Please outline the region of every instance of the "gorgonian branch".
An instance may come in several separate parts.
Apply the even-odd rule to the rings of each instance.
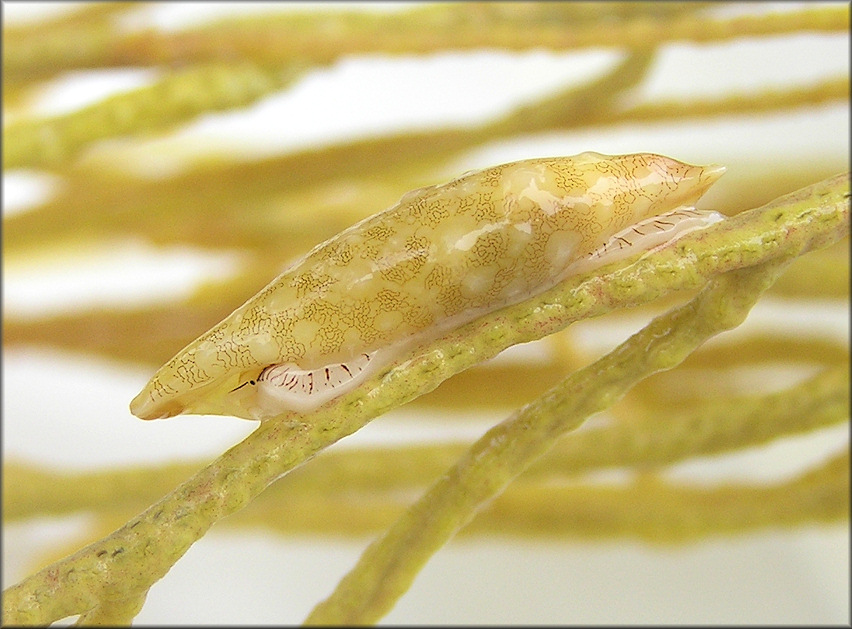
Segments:
[[[736,324],[789,259],[831,244],[849,234],[849,175],[834,177],[685,237],[641,260],[627,259],[570,280],[530,300],[489,314],[434,341],[333,402],[306,416],[290,414],[262,423],[257,430],[182,485],[110,535],[49,566],[3,592],[3,622],[7,624],[46,624],[73,614],[90,614],[89,619],[125,616],[198,538],[220,519],[242,508],[276,479],[377,416],[435,388],[443,380],[516,344],[547,336],[577,320],[653,300],[668,291],[698,288],[711,279],[710,285],[691,303],[660,318],[596,365],[580,371],[528,409],[548,407],[533,423],[527,409],[507,424],[496,427],[490,439],[474,447],[483,457],[480,465],[468,454],[456,467],[449,493],[429,493],[448,507],[436,517],[437,529],[413,516],[424,508],[417,506],[391,534],[389,539],[417,541],[402,557],[394,575],[387,572],[388,544],[368,552],[367,575],[348,578],[337,595],[310,619],[378,618],[405,588],[419,565],[470,517],[480,501],[497,492],[568,427],[578,424],[586,415],[611,403],[644,374],[675,365],[707,337]],[[520,427],[536,425],[536,438],[519,442]],[[483,487],[469,497],[458,492],[470,482]],[[347,603],[351,594],[367,595],[364,606]],[[376,589],[375,576],[388,574],[386,585]],[[581,381],[590,388],[575,389]]]
[[[608,407],[627,392],[634,383],[658,371],[673,368],[709,337],[739,324],[762,293],[793,259],[787,255],[756,266],[719,275],[691,302],[658,318],[608,355],[573,374],[557,386],[489,431],[414,505],[398,519],[382,538],[368,547],[355,567],[340,583],[330,597],[315,608],[307,619],[307,624],[367,624],[379,620],[408,588],[424,563],[488,502],[501,493],[510,482],[550,448],[556,438],[580,425],[589,416]]]

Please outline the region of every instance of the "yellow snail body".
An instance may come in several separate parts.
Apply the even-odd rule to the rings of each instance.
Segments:
[[[266,419],[287,411],[308,412],[351,389],[417,343],[427,341],[490,312],[521,301],[549,289],[572,274],[585,272],[622,257],[657,247],[695,229],[706,227],[722,218],[720,214],[691,207],[725,169],[718,166],[694,166],[652,153],[611,156],[588,152],[576,156],[524,160],[469,173],[450,182],[409,192],[395,205],[360,222],[314,248],[216,326],[195,340],[163,366],[130,405],[133,413],[146,420],[186,413],[231,415],[249,419]]]

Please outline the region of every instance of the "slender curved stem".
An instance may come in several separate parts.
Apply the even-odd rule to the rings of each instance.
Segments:
[[[770,271],[795,256],[830,244],[849,234],[849,175],[831,178],[699,232],[686,235],[671,246],[641,260],[627,259],[599,270],[596,274],[577,277],[528,301],[485,316],[437,340],[311,416],[284,415],[262,424],[256,431],[175,490],[110,535],[41,570],[3,592],[3,623],[8,624],[45,624],[75,614],[85,613],[111,601],[137,600],[218,520],[242,508],[268,485],[327,446],[362,427],[373,418],[432,389],[448,377],[496,354],[511,345],[549,335],[578,319],[651,300],[670,290],[699,287],[717,275],[711,295],[700,302],[713,324],[695,321],[704,336],[715,333],[716,325],[731,325],[754,297],[735,285],[741,280],[759,293]],[[682,359],[680,347],[662,343],[652,359],[666,366]],[[587,403],[590,409],[620,394],[621,389],[616,385]],[[496,492],[515,473],[507,466],[508,476],[482,480]],[[393,601],[393,596],[370,606],[370,618]],[[555,429],[551,426],[540,434],[547,445]],[[440,534],[424,547],[426,552],[443,538]],[[659,325],[654,330],[659,335],[673,331]],[[767,269],[766,274],[747,270],[761,265]],[[468,514],[457,511],[454,518],[460,523]],[[557,409],[565,402],[551,401]],[[678,319],[690,320],[686,311]],[[399,594],[400,580],[393,591]]]

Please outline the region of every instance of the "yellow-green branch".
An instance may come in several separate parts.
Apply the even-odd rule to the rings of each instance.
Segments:
[[[658,412],[609,423],[573,435],[556,443],[551,451],[526,471],[523,477],[530,483],[571,476],[610,467],[637,466],[648,469],[693,457],[756,446],[781,437],[813,430],[849,419],[849,373],[848,358],[843,364],[828,368],[801,383],[777,393],[733,397],[712,397],[693,404],[690,410],[671,415]],[[247,509],[253,522],[259,521],[257,513],[275,513],[268,525],[283,530],[309,528],[301,519],[318,520],[311,515],[338,494],[344,496],[371,494],[382,501],[384,495],[417,489],[434,480],[468,448],[463,442],[325,452],[272,486]],[[202,462],[70,474],[47,471],[28,464],[6,461],[3,468],[3,518],[8,522],[31,517],[68,514],[84,510],[100,513],[143,509],[203,467]],[[344,534],[352,533],[349,519],[331,518],[331,530]],[[302,495],[311,507],[290,509],[290,501]],[[228,521],[237,524],[244,521],[242,514]]]
[[[207,112],[231,109],[246,105],[281,88],[300,74],[301,70],[295,67],[268,69],[245,63],[219,63],[172,72],[153,85],[112,96],[79,111],[56,117],[18,122],[4,129],[3,168],[48,168],[60,165],[75,157],[81,150],[98,140],[132,133],[139,134],[167,130]]]
[[[421,54],[444,50],[467,50],[481,48],[565,50],[592,47],[642,48],[672,41],[710,42],[742,37],[777,35],[793,32],[842,32],[848,30],[848,6],[809,8],[795,11],[728,18],[708,17],[703,3],[626,3],[635,5],[595,5],[593,9],[580,3],[470,3],[439,3],[394,14],[364,14],[320,11],[305,15],[287,14],[230,20],[190,30],[167,33],[152,30],[122,33],[103,19],[62,28],[9,29],[8,46],[4,44],[4,72],[12,82],[47,76],[59,71],[73,68],[222,62],[237,58],[266,65],[295,60],[310,64],[324,64],[348,54]]]
[[[772,283],[792,257],[774,259],[757,267],[731,271],[714,278],[698,296],[686,305],[658,318],[615,350],[595,363],[575,373],[544,395],[489,431],[414,505],[377,541],[369,546],[354,569],[344,577],[330,597],[315,607],[306,624],[357,624],[374,623],[390,610],[401,595],[406,591],[425,562],[484,506],[553,445],[555,439],[580,425],[589,416],[606,408],[622,396],[638,381],[658,371],[673,368],[707,339],[740,323],[765,289]]]
[[[657,320],[635,338],[647,337],[650,351],[641,351],[636,364],[622,362],[634,354],[636,341],[609,355],[614,364],[610,373],[587,369],[566,381],[569,389],[582,379],[590,379],[590,389],[566,400],[546,396],[542,402],[563,410],[581,401],[584,412],[605,406],[623,393],[625,384],[648,372],[676,364],[701,340],[737,322],[783,265],[795,256],[828,245],[849,234],[849,174],[831,178],[699,232],[688,234],[671,246],[639,261],[627,260],[602,268],[594,275],[577,277],[533,299],[485,316],[428,345],[419,353],[308,416],[285,415],[263,423],[250,436],[114,533],[43,569],[3,593],[3,621],[7,624],[42,624],[118,602],[137,600],[218,520],[241,509],[273,481],[339,439],[359,429],[377,415],[435,388],[442,380],[496,354],[511,345],[549,335],[576,320],[648,301],[672,289],[695,288],[715,277],[696,303]],[[387,583],[391,591],[371,593],[363,610],[340,608],[346,618],[380,616],[413,577],[411,570],[458,528],[443,516],[440,534],[420,540],[419,552],[400,557],[399,567],[409,566]],[[541,437],[521,447],[506,448],[499,440],[486,443],[513,458],[502,461],[485,457],[502,470],[502,476],[476,477],[490,496],[526,466],[528,456],[544,449],[565,426],[558,423],[537,431]],[[459,526],[472,514],[456,508],[451,515]],[[665,322],[695,323],[674,328]],[[580,415],[571,415],[568,424],[576,424]],[[377,562],[369,572],[385,571]],[[697,307],[700,317],[689,311]]]

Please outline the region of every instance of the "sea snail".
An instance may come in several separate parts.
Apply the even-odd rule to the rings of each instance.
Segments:
[[[409,192],[395,205],[360,222],[312,249],[233,313],[166,362],[131,403],[131,412],[143,419],[165,418],[183,413],[231,415],[249,419],[264,419],[289,411],[305,413],[349,390],[416,343],[427,341],[480,316],[545,291],[572,274],[584,272],[622,257],[646,251],[722,219],[720,214],[691,207],[725,170],[719,166],[694,166],[655,154],[605,155],[589,152],[575,156],[524,160],[469,173],[450,182]]]

